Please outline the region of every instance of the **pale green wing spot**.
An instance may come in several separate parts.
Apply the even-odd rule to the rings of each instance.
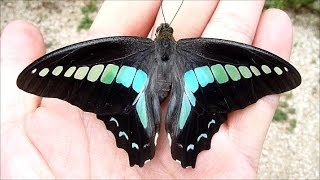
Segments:
[[[227,64],[226,66],[225,64],[225,68],[228,74],[233,81],[237,81],[241,79],[240,73],[239,72],[237,68],[233,65],[231,65]]]
[[[91,68],[88,74],[87,79],[89,81],[93,82],[97,81],[101,74],[104,68],[104,65],[100,64],[96,65],[95,65],[92,67]]]
[[[185,93],[183,96],[183,98],[180,112],[179,119],[179,128],[182,129],[183,129],[184,126],[187,120],[191,110],[191,106],[187,97]]]
[[[244,66],[240,66],[238,67],[241,74],[244,78],[251,78],[252,76],[252,74],[248,67]]]
[[[71,67],[65,72],[64,76],[67,77],[71,77],[75,71],[77,69],[75,68],[77,67],[73,66]]]
[[[108,64],[104,70],[104,71],[100,79],[101,82],[107,84],[111,84],[116,76],[118,72],[119,68],[119,66],[112,64]]]
[[[267,74],[271,73],[271,69],[266,65],[262,65],[261,68],[264,73]]]
[[[275,67],[274,70],[278,75],[280,75],[284,72],[278,67]]]
[[[80,80],[84,79],[87,74],[89,70],[89,67],[85,66],[81,67],[79,67],[76,72],[74,76],[74,78]]]
[[[47,68],[42,69],[39,73],[39,76],[43,77],[47,75],[49,71],[49,69]]]
[[[60,75],[60,74],[63,70],[63,66],[57,66],[52,72],[52,74],[56,76]]]
[[[145,95],[146,94],[142,93],[136,105],[136,109],[141,123],[142,123],[142,124],[145,129],[147,126],[148,119],[147,114],[147,110],[145,98]]]
[[[284,67],[284,69],[287,73],[288,72],[288,68],[286,67]]]
[[[143,71],[139,69],[136,73],[135,78],[134,78],[132,87],[137,93],[141,93],[139,92],[144,88],[145,84],[147,81],[147,74]]]
[[[252,71],[255,76],[260,76],[261,74],[257,67],[253,66],[250,66],[251,71]]]
[[[185,86],[187,86],[187,87],[190,91],[194,93],[195,92],[198,90],[199,86],[198,81],[195,74],[193,70],[191,70],[187,71],[184,75],[184,78]]]
[[[136,72],[136,68],[128,66],[122,66],[120,69],[118,74],[116,78],[116,83],[121,84],[126,87],[129,88],[132,83]]]
[[[207,66],[201,66],[203,67],[198,67],[194,69],[194,71],[198,80],[199,83],[201,87],[205,87],[208,83],[213,83],[214,81],[214,79],[211,70],[210,72],[210,68]]]
[[[125,132],[121,131],[120,131],[118,136],[120,137],[124,136],[128,141],[129,139],[129,138],[127,134]]]
[[[185,87],[185,93],[187,96],[192,106],[195,106],[196,102],[196,99],[194,95],[187,87],[186,85]]]
[[[199,142],[201,138],[203,138],[207,139],[207,134],[203,133],[199,135],[197,139],[197,142]]]
[[[211,70],[213,74],[213,75],[219,84],[225,83],[229,81],[229,80],[228,76],[226,72],[221,64],[218,64],[211,66]]]

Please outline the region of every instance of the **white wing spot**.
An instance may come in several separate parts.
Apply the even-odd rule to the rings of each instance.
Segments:
[[[207,140],[207,134],[203,133],[199,135],[197,139],[197,142],[199,142],[201,138],[206,138]]]
[[[144,165],[149,162],[150,162],[150,159],[146,160],[146,162],[145,160]]]
[[[286,67],[284,67],[284,69],[287,73],[288,72],[288,68]]]
[[[172,140],[170,134],[168,132],[167,137],[168,135],[169,144],[171,147]]]
[[[149,142],[147,145],[146,143],[143,147],[144,149],[148,147],[149,146],[150,146]]]
[[[120,137],[124,136],[128,141],[129,139],[129,138],[127,134],[125,132],[121,131],[119,133],[119,137]]]
[[[138,144],[137,144],[133,142],[132,145],[132,149],[135,148],[138,150],[139,150],[139,148]]]
[[[216,122],[213,118],[208,124],[208,129],[209,129],[211,124],[215,124]]]
[[[115,122],[117,127],[119,127],[119,124],[117,120],[113,117],[110,117],[112,118],[108,121],[113,122]]]
[[[194,150],[194,144],[189,144],[187,147],[187,152],[190,150]]]
[[[31,73],[33,74],[38,70],[36,68],[32,70]]]
[[[154,141],[155,147],[157,145],[158,135],[158,133],[156,133]]]

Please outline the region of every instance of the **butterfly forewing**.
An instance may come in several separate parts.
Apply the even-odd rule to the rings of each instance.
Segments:
[[[44,97],[48,97],[59,98],[79,107],[85,111],[96,113],[99,119],[103,120],[107,126],[114,134],[118,146],[124,149],[128,152],[131,165],[137,164],[142,167],[145,161],[152,158],[154,154],[154,137],[156,132],[157,122],[151,114],[153,111],[148,109],[147,105],[160,109],[159,103],[152,106],[145,100],[151,95],[150,91],[145,89],[149,83],[150,70],[148,64],[154,57],[154,50],[153,41],[147,38],[131,37],[111,37],[87,41],[66,47],[53,52],[46,55],[37,60],[25,69],[19,76],[17,82],[18,87],[28,92]]]

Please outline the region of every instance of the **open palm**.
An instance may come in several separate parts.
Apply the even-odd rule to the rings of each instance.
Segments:
[[[116,147],[115,138],[111,132],[107,131],[103,122],[97,119],[95,114],[84,112],[78,108],[58,99],[41,98],[23,92],[16,87],[15,83],[18,73],[33,60],[44,54],[44,44],[39,30],[29,23],[22,21],[16,21],[9,24],[4,30],[1,37],[1,90],[2,94],[1,107],[1,178],[148,178],[255,178],[264,139],[278,102],[278,95],[267,96],[261,99],[256,103],[228,115],[228,120],[220,128],[219,132],[213,136],[210,150],[201,152],[198,157],[195,169],[184,169],[171,158],[170,149],[164,128],[164,122],[162,122],[155,157],[142,168],[129,166],[127,153],[123,150]],[[191,37],[209,37],[227,39],[254,45],[272,52],[286,59],[290,56],[292,36],[291,23],[286,14],[279,10],[269,10],[262,12],[264,1],[206,1],[200,2],[186,1],[172,24],[175,31],[174,35],[176,39]],[[143,36],[154,35],[153,28],[158,26],[163,20],[160,8],[160,1],[121,2],[112,1],[104,3],[89,32],[89,38],[119,35]],[[163,2],[163,8],[167,19],[173,16],[180,2]],[[162,120],[165,114],[166,104],[162,104]]]

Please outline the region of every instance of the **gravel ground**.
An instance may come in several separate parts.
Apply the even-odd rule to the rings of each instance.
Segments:
[[[311,14],[296,15],[290,14],[294,25],[294,40],[293,51],[290,62],[296,67],[301,74],[302,78],[302,83],[299,88],[293,90],[293,98],[288,103],[296,109],[297,126],[292,133],[286,130],[288,124],[278,123],[272,123],[265,142],[260,162],[259,173],[259,177],[265,179],[273,178],[308,179],[319,179],[319,85],[320,81],[319,72],[319,35],[319,17]]]
[[[293,115],[297,120],[297,124],[295,129],[291,132],[287,130],[288,123],[283,123],[275,122],[271,124],[263,150],[258,173],[258,177],[262,179],[273,179],[277,178],[286,179],[319,179],[319,87],[320,83],[319,70],[319,45],[319,39],[320,35],[319,28],[319,16],[306,13],[298,15],[290,14],[294,25],[294,45],[291,63],[298,69],[302,76],[302,85],[298,88],[292,91],[293,97],[288,102],[290,106],[295,108],[297,112]],[[43,34],[47,46],[49,51],[74,43],[84,40],[86,35],[86,31],[76,31],[82,16],[81,9],[86,3],[82,1],[52,1],[48,2],[28,1],[0,1],[1,22],[0,26],[1,32],[10,21],[18,19],[26,19],[32,22],[38,26]],[[99,6],[102,3],[98,2]]]

